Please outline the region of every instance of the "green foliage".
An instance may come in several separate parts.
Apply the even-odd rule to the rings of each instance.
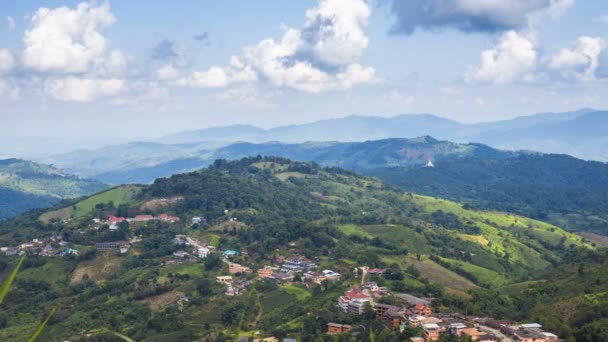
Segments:
[[[26,258],[26,255],[23,255],[13,270],[9,275],[5,281],[3,283],[2,287],[0,287],[0,303],[1,305],[9,290],[11,285],[14,281],[16,277],[18,272]]]

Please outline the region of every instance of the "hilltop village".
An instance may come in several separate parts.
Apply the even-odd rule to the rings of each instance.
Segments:
[[[32,212],[0,226],[1,237],[0,264],[7,272],[21,260],[25,260],[0,315],[0,340],[22,340],[41,317],[57,306],[58,313],[45,330],[49,336],[59,336],[66,341],[96,341],[98,335],[112,330],[141,342],[153,337],[163,341],[216,341],[255,340],[278,341],[439,341],[513,341],[556,342],[561,336],[573,342],[573,332],[549,313],[530,313],[536,304],[559,295],[547,279],[554,266],[573,260],[602,258],[587,242],[555,226],[516,215],[468,209],[455,203],[398,191],[376,181],[340,169],[260,157],[234,162],[219,162],[209,169],[160,179],[150,186],[128,185],[114,188],[87,198],[70,201],[44,211]],[[587,284],[603,284],[586,269],[588,264],[567,266],[579,275],[588,276]],[[528,289],[524,297],[507,294]],[[602,301],[599,295],[584,300]]]
[[[335,308],[348,315],[356,316],[373,315],[389,330],[399,332],[414,331],[419,334],[408,339],[412,342],[444,341],[453,338],[463,338],[467,341],[492,342],[502,341],[543,342],[558,342],[560,337],[546,330],[538,323],[520,323],[499,318],[475,317],[457,312],[435,312],[432,297],[421,298],[407,293],[395,293],[379,284],[390,270],[358,266],[349,270],[348,281],[341,285],[352,284],[335,301]],[[295,245],[284,251],[280,251],[267,263],[257,268],[249,263],[249,254],[247,250],[219,249],[207,242],[182,234],[176,234],[172,240],[167,242],[173,246],[172,258],[164,261],[163,265],[191,265],[208,258],[215,258],[226,266],[219,268],[225,272],[215,277],[216,282],[224,287],[226,297],[244,296],[255,282],[269,281],[279,286],[311,290],[315,286],[326,286],[328,282],[340,284],[343,277],[339,272],[329,269],[320,269],[317,262],[299,254]],[[7,256],[74,257],[79,255],[79,246],[66,242],[58,235],[47,239],[37,238],[19,245],[0,249]],[[110,215],[104,219],[94,217],[86,229],[78,230],[82,232],[87,230],[115,232],[135,226],[141,226],[151,222],[163,222],[167,224],[180,224],[181,218],[166,214],[153,215],[139,214],[132,217],[122,217]],[[94,243],[97,257],[108,254],[126,256],[134,244],[141,243],[143,236],[135,236],[130,240],[107,241]],[[327,322],[324,334],[356,337],[356,325],[339,322]],[[207,223],[203,217],[191,217],[190,222],[193,228]],[[186,303],[191,299],[183,293],[167,303]],[[276,336],[254,338],[253,341],[281,341]],[[226,222],[237,223],[239,218],[229,217]],[[247,341],[249,337],[240,337],[239,341]],[[290,337],[282,341],[293,341]]]

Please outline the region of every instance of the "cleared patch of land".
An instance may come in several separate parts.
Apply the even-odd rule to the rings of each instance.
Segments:
[[[100,282],[105,280],[112,274],[121,269],[122,258],[117,256],[112,255],[112,253],[99,253],[94,260],[86,261],[80,263],[73,272],[70,281],[70,285],[74,285],[82,281],[84,276],[87,275],[89,279],[96,282]]]
[[[302,301],[305,300],[311,296],[310,292],[309,292],[305,289],[299,286],[295,285],[285,285],[281,287],[282,290],[290,294],[295,295],[298,299]]]
[[[608,236],[601,235],[593,233],[587,232],[578,232],[574,234],[576,234],[589,241],[591,241],[591,243],[595,243],[597,246],[604,247],[608,247]]]
[[[275,175],[278,178],[283,181],[285,181],[292,177],[295,178],[310,178],[315,177],[315,176],[302,173],[298,172],[283,172]]]
[[[179,297],[184,295],[184,292],[174,290],[155,296],[149,297],[141,301],[148,303],[152,311],[158,310],[168,305],[175,303],[179,300]]]
[[[442,266],[423,256],[420,261],[415,257],[409,257],[405,260],[407,265],[414,265],[415,268],[420,271],[422,277],[426,278],[430,281],[455,290],[466,290],[476,286],[473,282],[454,272],[445,268]]]

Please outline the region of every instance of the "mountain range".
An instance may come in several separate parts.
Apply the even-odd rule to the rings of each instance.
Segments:
[[[469,124],[462,123],[430,114],[409,114],[392,117],[350,116],[343,118],[318,121],[312,123],[279,127],[266,130],[252,126],[239,125],[181,132],[157,139],[156,142],[167,144],[190,144],[210,141],[227,142],[260,142],[278,141],[288,143],[299,143],[311,141],[331,141],[348,142],[385,139],[390,138],[410,138],[425,135],[429,135],[436,138],[458,142],[477,142],[504,149],[521,149],[552,153],[565,153],[580,158],[607,161],[608,138],[605,133],[608,126],[608,112],[591,109],[583,109],[572,112],[558,113],[545,113],[519,117],[509,120]]]

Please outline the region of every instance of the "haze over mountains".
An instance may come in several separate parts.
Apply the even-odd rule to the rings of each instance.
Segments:
[[[475,142],[487,144],[498,148],[535,150],[541,152],[570,154],[583,159],[608,160],[608,154],[604,148],[608,142],[608,137],[605,133],[608,126],[608,112],[591,109],[582,109],[574,112],[556,113],[544,113],[502,121],[466,124],[444,118],[431,114],[407,114],[389,118],[369,116],[351,116],[343,118],[319,121],[307,124],[284,126],[266,130],[252,126],[239,125],[181,132],[160,138],[156,142],[167,144],[199,143],[204,141],[243,142],[262,142],[277,141],[291,143],[297,143],[311,141],[336,141],[345,142],[375,140],[391,138],[410,138],[427,135],[440,139],[458,142]]]
[[[358,142],[394,138],[412,138],[428,135],[438,139],[464,143],[473,142],[486,144],[499,149],[516,150],[529,150],[550,153],[568,154],[582,159],[608,161],[608,112],[589,109],[582,109],[574,112],[537,114],[504,121],[470,124],[465,124],[428,114],[403,115],[390,118],[376,117],[351,116],[339,119],[324,120],[307,124],[278,127],[267,130],[247,125],[238,125],[189,131],[168,135],[151,142],[134,142],[126,144],[112,145],[93,150],[78,150],[68,153],[54,155],[41,161],[52,163],[71,172],[89,176],[121,170],[145,167],[159,167],[176,159],[195,158],[209,159],[217,148],[237,142],[263,143],[272,142],[292,143],[315,142]],[[184,170],[193,169],[185,166]]]

